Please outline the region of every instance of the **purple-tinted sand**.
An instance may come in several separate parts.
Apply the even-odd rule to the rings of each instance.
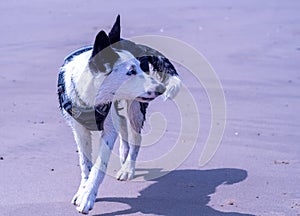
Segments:
[[[78,47],[90,44],[98,30],[109,30],[117,14],[121,14],[122,35],[126,38],[143,35],[162,35],[172,37],[186,42],[203,54],[215,70],[223,86],[227,108],[226,129],[219,149],[210,162],[203,167],[197,165],[210,128],[210,106],[204,89],[187,70],[180,66],[176,67],[184,83],[190,91],[198,104],[199,113],[190,113],[187,118],[200,117],[200,130],[196,145],[192,152],[177,169],[158,179],[135,182],[118,182],[113,176],[107,176],[99,189],[97,201],[90,215],[157,215],[176,216],[189,215],[212,216],[244,216],[248,215],[273,216],[300,216],[300,163],[299,159],[300,147],[300,93],[300,2],[291,0],[283,1],[270,0],[186,1],[124,1],[68,0],[62,1],[13,0],[0,2],[0,23],[1,27],[0,42],[0,99],[0,215],[22,216],[27,215],[79,215],[70,201],[79,186],[80,176],[76,147],[71,131],[59,113],[56,91],[56,83],[58,70],[65,56]],[[165,134],[151,146],[142,147],[139,160],[151,160],[166,154],[176,142],[180,128],[178,113],[171,102],[158,99],[151,103],[146,129],[150,128],[151,113],[162,112],[166,120]],[[161,174],[163,165],[146,169],[137,166],[137,175],[141,177],[146,173]],[[195,125],[189,125],[184,131],[189,131]],[[117,143],[113,152],[117,152]],[[167,105],[174,109],[167,110]]]

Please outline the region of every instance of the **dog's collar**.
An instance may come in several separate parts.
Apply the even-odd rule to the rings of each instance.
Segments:
[[[93,107],[82,107],[75,104],[68,98],[65,91],[64,70],[61,70],[58,77],[58,96],[59,98],[60,108],[63,109],[70,115],[78,122],[89,130],[96,131],[100,131],[104,129],[103,127],[104,123],[105,120],[109,112],[111,106],[111,102],[107,104],[103,104]]]

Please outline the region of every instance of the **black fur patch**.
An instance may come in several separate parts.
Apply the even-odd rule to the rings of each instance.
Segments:
[[[146,111],[149,104],[147,103],[140,102],[140,110],[142,113],[144,117],[144,122],[146,119]]]
[[[119,56],[112,48],[110,45],[110,40],[109,38],[104,31],[100,31],[97,35],[94,42],[92,54],[89,62],[89,66],[95,71],[93,72],[101,71],[105,71],[106,69],[105,64],[108,63],[110,64],[110,68],[112,68],[113,64],[118,60]]]
[[[147,56],[141,56],[143,57],[139,57],[140,65],[141,69],[145,72],[149,72],[150,68],[149,70],[149,57]]]
[[[107,104],[104,104],[97,106],[94,113],[95,113],[95,118],[97,127],[99,131],[103,130],[104,128],[104,122],[108,114],[112,103],[111,102]]]
[[[114,24],[108,36],[110,40],[111,45],[112,44],[116,43],[120,41],[120,33],[121,29],[120,24],[120,15],[118,15]]]
[[[81,48],[80,48],[74,51],[65,58],[64,61],[63,66],[67,64],[68,63],[73,60],[73,58],[85,52],[92,50],[92,46],[86,46]]]

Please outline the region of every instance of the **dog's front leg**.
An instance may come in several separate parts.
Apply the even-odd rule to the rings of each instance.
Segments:
[[[127,113],[127,104],[123,105],[122,105],[120,101],[117,105],[119,110],[120,109],[123,110],[125,105],[126,108],[123,113],[123,115],[120,111],[116,116],[115,114],[116,124],[119,126],[120,140],[119,154],[120,160],[121,165],[123,165],[125,162],[129,152],[130,147],[128,141],[128,129],[127,122],[128,118]]]
[[[77,192],[74,196],[72,200],[72,204],[76,205],[76,202],[77,198],[82,191],[85,187],[85,184],[88,179],[92,166],[92,161],[91,163],[92,157],[92,152],[91,135],[90,131],[85,128],[81,125],[74,121],[72,125],[73,132],[75,140],[77,144],[77,148],[79,159],[79,163],[81,170],[81,182]]]
[[[99,153],[93,166],[89,175],[89,177],[86,183],[85,182],[85,187],[81,194],[78,197],[76,201],[77,209],[80,213],[86,214],[93,208],[96,198],[98,190],[99,187],[104,178],[107,167],[108,162],[114,143],[116,139],[117,135],[116,131],[111,131],[108,133],[104,130],[101,135]]]

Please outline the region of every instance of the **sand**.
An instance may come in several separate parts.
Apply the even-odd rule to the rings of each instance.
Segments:
[[[121,13],[122,25],[122,36],[127,38],[147,34],[174,37],[191,45],[204,55],[215,70],[224,88],[227,107],[226,129],[219,149],[210,162],[203,167],[198,166],[199,156],[204,146],[210,126],[210,107],[204,90],[182,66],[177,68],[184,82],[194,96],[200,113],[192,113],[187,118],[200,116],[201,122],[199,137],[191,154],[177,169],[158,179],[136,182],[119,182],[108,175],[100,187],[97,201],[91,215],[212,215],[300,215],[299,123],[300,61],[300,15],[300,1],[233,1],[159,1],[143,2],[135,0],[129,3],[117,2],[102,3],[98,1],[67,0],[63,1],[12,0],[0,3],[1,32],[0,49],[1,53],[0,92],[1,103],[0,112],[0,215],[79,215],[70,203],[80,181],[80,175],[75,143],[70,130],[60,115],[56,93],[56,82],[58,70],[65,56],[74,49],[91,43],[98,30],[109,30],[117,14]],[[161,112],[166,116],[167,130],[163,137],[154,145],[142,148],[139,160],[151,160],[168,152],[176,142],[179,126],[175,111],[166,111],[166,106],[172,107],[172,102],[153,101],[149,112]],[[141,178],[147,173],[162,173],[161,166],[145,170],[138,167],[137,173]],[[193,129],[191,124],[186,130]]]

